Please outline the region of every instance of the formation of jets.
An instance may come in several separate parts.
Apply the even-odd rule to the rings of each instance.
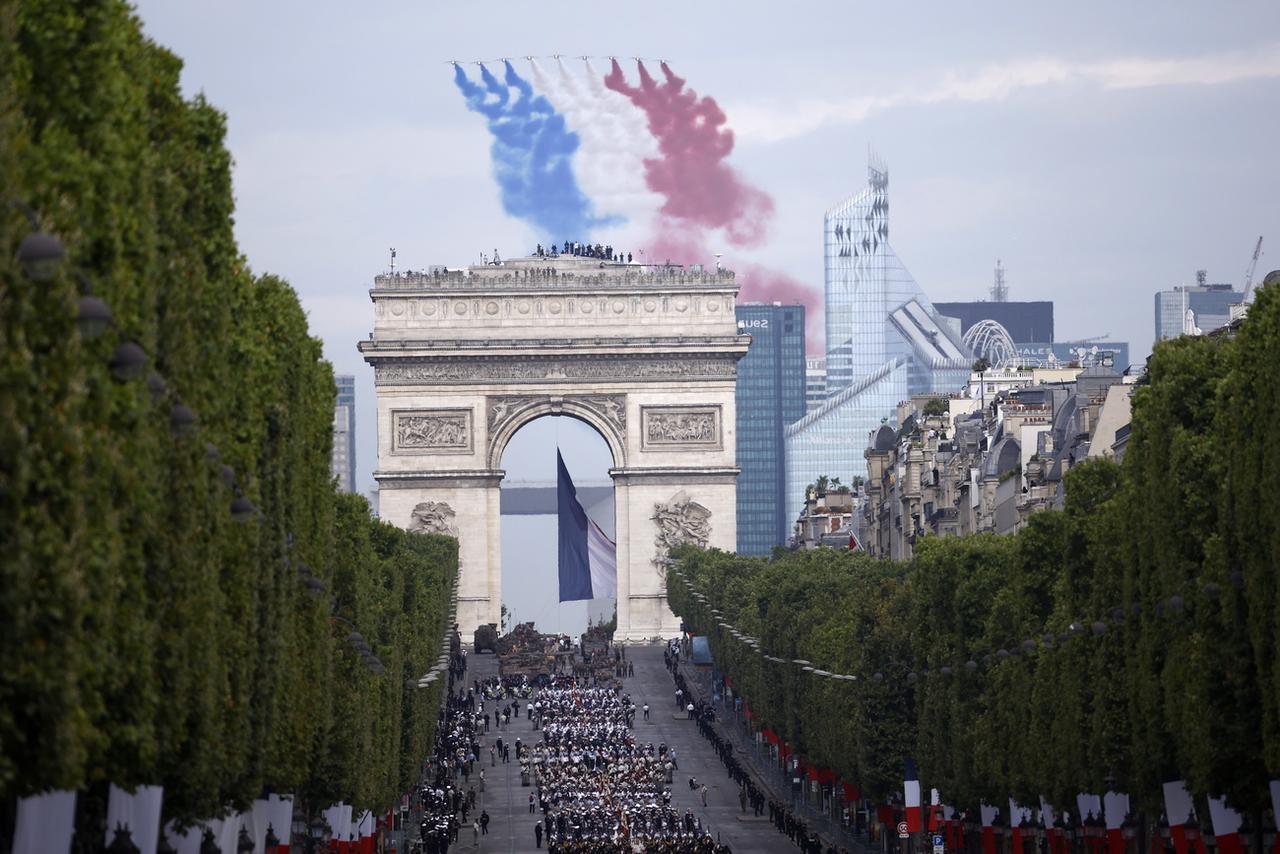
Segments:
[[[510,62],[513,57],[500,57],[492,60],[476,60],[466,63],[480,66],[486,63]],[[592,59],[601,59],[618,60],[617,55],[608,55],[596,57],[585,55],[580,55],[573,58],[585,61]],[[631,56],[626,58],[639,62],[647,61],[651,62],[656,61],[663,64],[669,63],[668,59],[661,59],[655,60],[637,56]],[[457,67],[465,62],[453,59],[444,62]],[[529,62],[539,58],[545,58],[526,54],[523,58]],[[551,54],[548,58],[560,61],[564,56],[560,54]]]

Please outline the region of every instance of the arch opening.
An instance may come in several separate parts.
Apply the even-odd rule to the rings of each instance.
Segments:
[[[610,539],[616,540],[615,492],[610,470],[620,461],[606,434],[581,414],[563,411],[559,413],[533,413],[508,430],[495,443],[496,463],[505,473],[500,485],[500,536],[501,560],[499,585],[501,608],[508,631],[518,623],[533,622],[540,632],[578,636],[591,624],[610,620],[616,612],[617,588],[592,591],[594,599],[559,602],[556,452],[559,448],[586,516]]]

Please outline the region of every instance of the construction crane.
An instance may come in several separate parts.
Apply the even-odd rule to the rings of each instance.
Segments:
[[[1251,291],[1253,280],[1260,255],[1263,237],[1259,236],[1246,274],[1243,293],[1242,303],[1248,303]]]

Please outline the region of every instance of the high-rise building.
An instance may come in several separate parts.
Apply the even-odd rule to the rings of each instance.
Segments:
[[[1053,305],[1052,301],[1011,302],[979,301],[934,303],[935,310],[942,316],[959,319],[961,336],[982,320],[992,320],[1002,324],[1015,344],[1054,341],[1054,326]]]
[[[804,415],[806,394],[805,311],[802,305],[748,303],[736,305],[738,331],[752,335],[750,347],[738,365],[736,384],[736,462],[741,471],[737,483],[737,553],[764,556],[788,540],[792,520],[786,511],[784,449],[784,428]]]
[[[866,474],[864,453],[870,432],[895,414],[897,404],[915,394],[956,392],[966,384],[973,361],[953,322],[941,319],[931,302],[890,247],[888,221],[888,174],[885,165],[873,158],[868,170],[868,187],[828,211],[824,219],[827,400],[786,429],[786,513],[793,518],[803,506],[806,486],[822,475],[844,479]]]
[[[807,358],[805,365],[806,391],[806,411],[812,411],[821,405],[827,396],[825,358]]]
[[[351,375],[336,375],[337,394],[334,413],[333,444],[331,467],[332,474],[338,479],[338,488],[344,492],[354,492],[356,463],[355,442],[355,377]]]
[[[1201,269],[1197,274],[1197,285],[1176,285],[1173,289],[1155,293],[1155,341],[1184,335],[1206,333],[1225,325],[1231,320],[1231,306],[1243,303],[1245,295],[1227,283],[1207,283],[1207,272]]]

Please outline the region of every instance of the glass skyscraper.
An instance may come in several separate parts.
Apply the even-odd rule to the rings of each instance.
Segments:
[[[331,466],[331,472],[337,478],[339,491],[348,492],[355,492],[355,472],[356,468],[355,449],[355,378],[351,375],[336,375],[337,396],[335,403],[333,444]]]
[[[747,555],[768,555],[774,546],[787,543],[790,527],[785,490],[784,433],[785,426],[803,416],[806,404],[805,311],[802,305],[749,303],[736,305],[737,328],[753,337],[747,354],[739,361],[736,386],[736,461],[741,470],[737,486],[737,553]]]
[[[786,513],[792,519],[802,508],[806,487],[823,474],[848,482],[851,477],[866,475],[864,452],[871,432],[894,415],[897,404],[915,394],[954,392],[966,385],[972,361],[954,324],[941,319],[930,301],[889,245],[888,170],[873,156],[868,169],[868,187],[829,210],[824,219],[827,400],[786,429]]]
[[[1245,294],[1224,283],[1207,283],[1204,271],[1197,271],[1197,285],[1176,286],[1171,290],[1158,292],[1155,296],[1155,340],[1159,341],[1189,333],[1208,332],[1227,324],[1231,319],[1231,306],[1241,304]]]

